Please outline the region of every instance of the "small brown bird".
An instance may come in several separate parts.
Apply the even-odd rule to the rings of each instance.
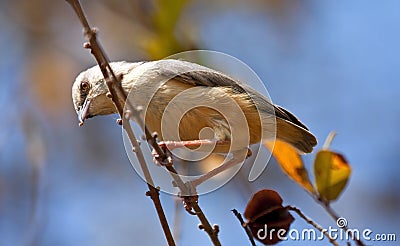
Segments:
[[[218,142],[213,151],[215,153],[227,153],[235,137],[234,131],[240,132],[247,136],[248,141],[242,144],[237,148],[244,148],[268,138],[277,138],[290,144],[301,153],[309,153],[317,143],[316,138],[311,134],[306,126],[291,113],[282,107],[273,104],[263,95],[247,85],[220,72],[190,62],[169,59],[159,61],[130,63],[126,62],[114,62],[110,64],[116,75],[121,77],[121,84],[126,94],[131,93],[128,99],[135,105],[145,106],[145,123],[150,131],[159,133],[160,140],[167,141],[195,141],[201,138]],[[72,87],[72,97],[75,109],[81,123],[91,117],[116,113],[116,109],[110,99],[105,96],[108,90],[99,68],[95,66],[79,74]],[[200,137],[202,129],[212,129],[212,135]]]

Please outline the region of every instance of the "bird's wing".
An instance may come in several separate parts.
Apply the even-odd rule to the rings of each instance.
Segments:
[[[295,116],[287,110],[273,103],[260,93],[248,85],[240,81],[234,79],[220,72],[214,70],[194,63],[178,60],[169,59],[155,62],[152,71],[156,72],[158,75],[169,79],[173,79],[193,86],[216,87],[230,87],[234,93],[243,94],[247,96],[255,104],[262,114],[273,115],[277,118],[277,137],[278,137],[292,144],[298,149],[303,152],[312,152],[312,147],[317,144],[316,138],[309,132],[307,127]]]
[[[167,59],[169,60],[163,60],[157,61],[154,69],[161,75],[170,78],[174,78],[174,79],[184,83],[196,86],[217,87],[228,87],[232,88],[234,92],[242,94],[247,94],[252,101],[257,105],[258,109],[265,113],[271,114],[291,122],[307,130],[309,129],[303,124],[291,113],[279,106],[275,105],[263,95],[248,85],[240,81],[234,79],[222,73],[206,67],[190,62],[179,60]]]
[[[264,105],[260,110],[273,114],[273,104],[261,94],[246,84],[238,80],[232,78],[222,73],[212,69],[193,63],[180,60],[175,60],[172,59],[168,60],[161,60],[156,62],[155,69],[159,74],[168,78],[174,79],[187,84],[195,86],[216,87],[230,87],[234,93],[242,94],[246,94],[258,105]]]

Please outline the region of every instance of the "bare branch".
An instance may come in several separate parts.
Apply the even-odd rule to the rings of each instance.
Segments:
[[[90,27],[78,0],[66,0],[72,7],[80,20],[84,30],[84,34],[88,42],[83,47],[90,49],[97,62],[104,77],[110,93],[109,96],[113,102],[121,118],[123,127],[128,135],[129,139],[136,154],[148,185],[149,190],[146,194],[152,198],[165,235],[169,245],[175,245],[168,223],[159,198],[159,190],[152,186],[153,182],[142,152],[129,123],[129,118],[124,117],[123,112],[126,103],[132,111],[132,115],[137,121],[145,133],[147,142],[152,146],[159,156],[161,160],[165,160],[167,156],[157,143],[156,136],[152,134],[145,125],[143,120],[140,116],[139,110],[131,105],[127,100],[127,96],[121,86],[120,79],[116,77],[102,48],[96,38],[96,30]],[[219,229],[212,228],[206,217],[199,206],[197,196],[187,196],[194,193],[192,193],[194,189],[190,183],[186,184],[182,180],[173,166],[165,166],[170,173],[175,183],[180,189],[188,208],[193,210],[198,217],[205,231],[206,231],[214,245],[221,245],[218,238],[218,233]]]
[[[318,224],[315,222],[310,218],[303,214],[301,210],[295,207],[289,206],[287,206],[288,209],[295,212],[303,219],[308,223],[314,227],[326,236],[333,245],[338,246],[340,246],[339,245],[336,240],[331,237],[327,231]]]
[[[83,25],[84,30],[84,34],[89,43],[85,44],[84,48],[90,48],[91,52],[95,58],[106,81],[106,84],[110,92],[111,98],[122,120],[122,124],[128,136],[137,156],[146,180],[149,190],[146,194],[152,199],[155,207],[166,238],[169,245],[175,245],[175,243],[159,198],[159,190],[151,185],[153,182],[142,152],[131,128],[128,121],[124,119],[123,114],[124,104],[126,100],[126,96],[122,88],[119,80],[115,75],[110,66],[107,58],[96,38],[96,30],[91,28],[90,27],[78,0],[66,0],[72,7]]]

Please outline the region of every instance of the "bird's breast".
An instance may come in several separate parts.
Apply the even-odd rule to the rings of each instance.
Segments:
[[[137,88],[136,95],[136,105],[144,106],[145,125],[152,131],[156,131],[160,139],[166,141],[182,141],[204,139],[210,139],[240,142],[247,146],[260,141],[261,131],[259,116],[258,112],[245,96],[232,92],[230,88],[218,87],[192,86],[175,80],[171,80],[161,86],[156,91],[151,93],[143,88]],[[220,146],[216,152],[228,152],[229,146]]]

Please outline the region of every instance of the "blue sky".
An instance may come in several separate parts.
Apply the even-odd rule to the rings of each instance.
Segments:
[[[347,157],[353,168],[352,176],[345,192],[333,206],[338,212],[350,221],[349,227],[370,228],[378,233],[393,233],[398,228],[400,199],[399,194],[399,139],[400,109],[396,100],[400,97],[400,34],[398,27],[400,20],[400,3],[396,1],[306,1],[284,18],[278,18],[263,11],[241,5],[223,10],[219,9],[205,13],[201,11],[193,15],[198,27],[200,41],[205,48],[223,52],[236,57],[249,65],[262,79],[273,101],[295,113],[319,139],[319,148],[330,131],[334,130],[339,133],[332,146]],[[131,245],[133,241],[145,245],[163,244],[164,240],[151,203],[144,195],[145,185],[130,166],[124,150],[120,130],[115,124],[116,115],[89,120],[84,128],[78,128],[72,105],[61,119],[48,119],[29,87],[30,80],[24,77],[25,61],[30,45],[24,41],[24,30],[16,23],[9,23],[3,12],[0,18],[1,67],[0,106],[3,116],[0,122],[0,206],[5,209],[0,214],[0,236],[7,245],[17,245],[27,241],[36,230],[41,231],[40,245]],[[242,212],[250,196],[249,187],[238,182],[230,182],[224,187],[200,198],[200,203],[211,221],[221,226],[220,238],[225,245],[247,245],[247,239],[230,211],[233,207]],[[277,189],[284,199],[284,204],[295,205],[324,226],[336,224],[305,192],[282,174],[275,163],[270,163],[262,177],[250,186],[252,191],[265,188]],[[28,146],[24,123],[19,123],[21,111],[27,115],[29,132],[40,132],[46,147],[46,165],[40,171],[43,178],[40,186],[38,207],[39,227],[30,227],[29,211],[32,206],[30,180],[32,169],[25,154]],[[203,232],[196,229],[197,219],[183,212],[180,228],[182,245],[208,245],[209,241]],[[163,194],[162,198],[170,221],[174,219],[175,204],[171,196]],[[90,54],[84,53],[75,57],[79,62],[76,73],[86,68]],[[309,228],[297,216],[292,228]],[[291,245],[321,245],[321,242],[287,242]],[[77,44],[83,39],[79,31],[65,38],[75,39]],[[307,165],[311,169],[312,157],[306,157]],[[54,83],[73,83],[54,79]],[[80,29],[75,21],[70,28]],[[65,50],[81,49],[79,45]],[[378,245],[396,245],[386,242]],[[105,40],[108,46],[113,44]]]

